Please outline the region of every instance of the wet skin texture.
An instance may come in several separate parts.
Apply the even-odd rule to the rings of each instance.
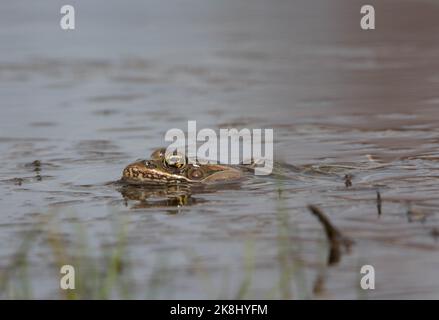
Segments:
[[[187,163],[187,159],[178,160],[178,155],[176,158],[165,156],[165,148],[154,150],[149,160],[140,160],[128,165],[123,171],[121,181],[131,184],[155,184],[178,183],[197,183],[208,184],[222,182],[233,182],[242,178],[243,174],[239,169],[224,165],[214,164],[195,164]]]

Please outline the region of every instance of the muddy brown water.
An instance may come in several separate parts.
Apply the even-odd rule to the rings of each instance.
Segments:
[[[58,28],[58,1],[48,1],[37,5],[30,1],[3,3],[0,15],[0,270],[7,270],[29,231],[36,234],[27,253],[28,276],[33,298],[63,298],[58,286],[59,276],[48,238],[47,215],[55,219],[67,252],[78,248],[78,224],[87,234],[88,251],[82,254],[82,261],[97,259],[116,243],[114,222],[125,224],[125,244],[130,263],[129,297],[140,298],[385,298],[439,298],[438,258],[439,82],[439,5],[433,1],[369,1],[377,10],[377,30],[366,32],[359,29],[360,1],[224,1],[209,4],[203,1],[187,0],[162,2],[71,1],[77,11],[77,30],[65,33]],[[275,159],[276,163],[311,166],[350,164],[364,169],[342,171],[335,174],[288,175],[283,179],[252,177],[238,185],[206,190],[163,189],[146,192],[121,188],[111,183],[118,179],[124,166],[133,160],[146,157],[155,147],[163,146],[164,133],[171,128],[186,128],[188,120],[197,120],[198,128],[275,128]],[[356,243],[336,264],[327,265],[328,247],[321,224],[307,211],[307,204],[317,204],[344,234]],[[366,263],[375,266],[376,290],[367,292],[359,289],[360,267]],[[24,278],[7,273],[11,287],[18,286]],[[352,174],[352,187],[345,187],[344,174]],[[381,215],[377,210],[376,190],[382,197]],[[86,267],[77,276],[89,280]],[[3,288],[2,297],[14,296]],[[371,163],[385,165],[377,168],[368,167]]]

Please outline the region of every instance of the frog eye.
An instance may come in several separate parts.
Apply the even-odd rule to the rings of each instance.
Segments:
[[[188,178],[192,179],[193,180],[199,180],[203,178],[205,174],[204,173],[201,169],[197,168],[194,168],[188,171]]]
[[[183,169],[186,165],[186,159],[184,155],[178,154],[166,154],[164,158],[164,162],[165,166],[179,169]]]

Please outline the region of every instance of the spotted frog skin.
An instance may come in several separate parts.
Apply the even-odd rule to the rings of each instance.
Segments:
[[[151,155],[149,160],[139,160],[128,165],[123,171],[121,180],[126,183],[131,184],[143,185],[152,184],[172,184],[178,183],[209,184],[225,182],[233,182],[243,178],[243,172],[238,168],[226,165],[214,164],[187,163],[187,159],[182,158],[177,155],[166,156],[164,147],[154,151]]]

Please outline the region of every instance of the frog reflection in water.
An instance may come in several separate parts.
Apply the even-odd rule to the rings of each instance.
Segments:
[[[168,186],[166,185],[155,185],[149,187],[136,185],[124,185],[119,189],[125,201],[125,205],[128,205],[128,201],[136,201],[136,203],[130,207],[133,209],[169,207],[175,207],[175,208],[192,205],[205,202],[204,199],[192,197],[192,189],[177,185]]]

